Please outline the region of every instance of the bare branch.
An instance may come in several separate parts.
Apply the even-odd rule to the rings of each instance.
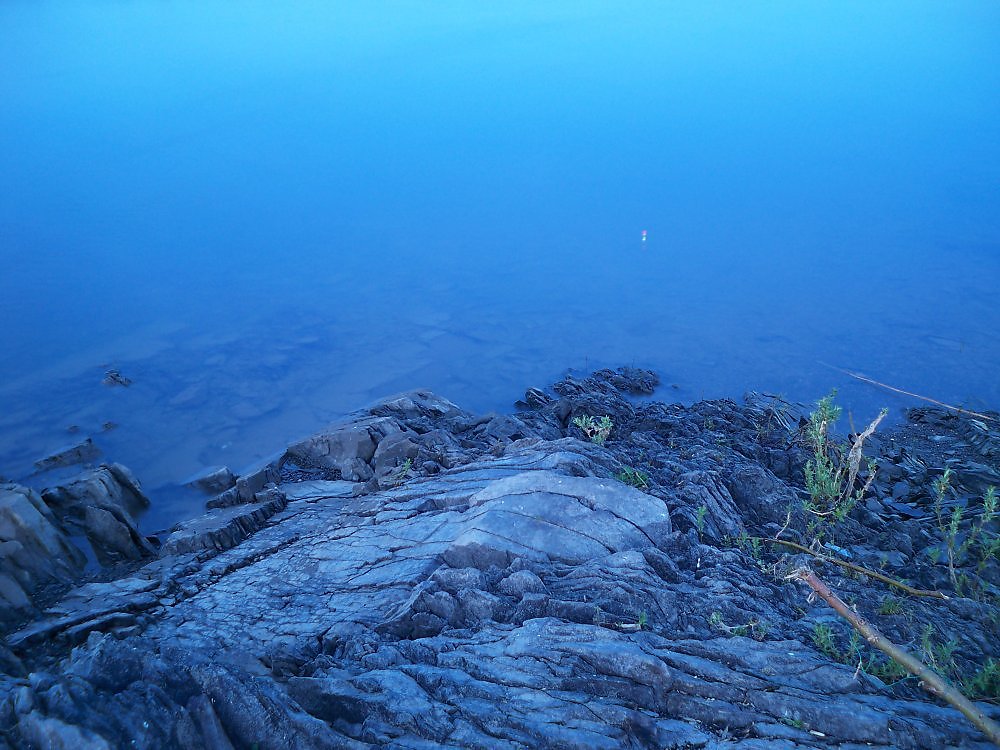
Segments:
[[[873,646],[880,650],[917,678],[920,686],[936,697],[941,698],[962,713],[996,745],[1000,747],[1000,726],[946,680],[933,671],[914,656],[885,638],[876,628],[848,606],[821,580],[808,568],[802,567],[795,572],[795,576],[809,585],[815,594],[824,599],[839,615],[845,619]]]
[[[902,582],[870,569],[846,561],[833,558],[791,541],[774,538],[766,540],[772,543],[782,545],[810,555],[820,560],[863,574],[899,589],[911,595],[948,600],[948,596],[942,592],[935,590],[916,589]]]

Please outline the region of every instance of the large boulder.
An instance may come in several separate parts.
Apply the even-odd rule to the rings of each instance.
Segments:
[[[43,491],[43,498],[69,530],[80,532],[87,538],[100,564],[105,565],[155,555],[155,548],[137,529],[135,516],[149,506],[149,499],[143,492],[138,482],[128,469],[118,464],[109,464],[82,474],[63,485]]]
[[[81,570],[85,562],[83,554],[73,545],[44,501],[34,490],[14,484],[0,485],[0,626],[32,610],[32,593],[46,584],[68,582]]]
[[[369,463],[374,456],[379,442],[388,434],[399,432],[399,427],[393,420],[386,418],[365,417],[336,425],[325,431],[290,446],[286,453],[285,459],[301,467],[331,470],[349,481],[366,481],[374,475]]]
[[[424,439],[420,436],[440,433],[443,426],[449,433],[470,427],[470,416],[453,403],[426,390],[414,390],[381,400],[318,434],[294,444],[288,448],[282,461],[302,468],[325,470],[349,481],[366,482],[375,477],[384,485],[392,485],[402,465],[412,466],[416,462],[441,463],[445,448],[454,440]]]

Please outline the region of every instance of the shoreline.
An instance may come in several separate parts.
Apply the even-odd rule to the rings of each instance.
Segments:
[[[38,587],[45,612],[9,625],[0,654],[0,681],[9,693],[0,704],[0,727],[9,738],[84,737],[119,744],[186,747],[220,733],[233,745],[313,747],[415,746],[422,741],[487,747],[486,727],[496,747],[663,745],[719,741],[732,731],[758,747],[793,747],[821,734],[830,742],[908,743],[911,747],[980,746],[976,731],[921,695],[911,680],[891,680],[892,665],[861,647],[862,670],[852,661],[848,628],[776,572],[808,562],[894,640],[919,649],[923,639],[949,676],[985,674],[997,639],[998,560],[975,541],[956,564],[966,589],[955,592],[934,515],[933,484],[947,464],[954,471],[948,505],[962,504],[973,526],[986,488],[999,483],[1000,439],[966,419],[931,408],[912,409],[906,423],[873,435],[864,448],[880,465],[868,491],[824,540],[825,554],[947,594],[947,604],[909,596],[802,554],[787,555],[762,541],[780,532],[792,542],[811,543],[802,472],[809,455],[802,442],[802,413],[779,399],[752,394],[742,405],[726,399],[683,405],[647,400],[659,380],[651,371],[623,368],[559,380],[549,389],[529,389],[513,414],[475,415],[426,390],[384,399],[290,448],[253,474],[203,476],[214,492],[207,513],[152,539],[129,526],[144,497],[126,470],[114,467],[38,498],[50,512],[50,543],[63,523],[90,537],[100,571],[88,581],[73,573],[72,533],[63,532],[67,546],[31,571],[65,569]],[[51,698],[71,676],[89,706],[70,714]],[[605,415],[611,424],[601,445],[595,421]],[[480,697],[469,706],[453,699],[455,689]],[[172,686],[172,672],[188,675],[189,687]],[[597,706],[583,725],[575,706]],[[261,711],[282,719],[275,724],[253,720]],[[128,716],[155,717],[142,731]],[[995,520],[981,530],[981,539],[996,537]],[[542,713],[526,708],[547,696]],[[132,697],[116,704],[111,691]]]
[[[72,366],[35,375],[26,387],[4,392],[5,407],[0,417],[0,476],[36,487],[66,478],[31,477],[34,463],[89,436],[103,452],[102,459],[126,463],[157,498],[152,513],[165,509],[174,485],[205,467],[223,464],[238,472],[379,396],[419,385],[445,394],[470,409],[506,411],[526,384],[540,384],[614,363],[633,361],[658,370],[680,389],[662,388],[657,397],[690,405],[706,397],[740,399],[747,383],[809,403],[836,386],[857,420],[872,416],[882,405],[892,406],[894,419],[915,402],[850,380],[817,364],[800,340],[751,338],[737,348],[716,340],[699,341],[698,329],[679,330],[650,339],[641,349],[627,340],[612,346],[600,359],[587,357],[588,348],[618,337],[615,320],[587,319],[590,341],[577,342],[569,321],[556,316],[550,330],[527,329],[532,345],[513,344],[508,333],[496,326],[486,327],[482,311],[472,311],[471,332],[491,345],[465,337],[457,319],[424,316],[412,324],[394,320],[374,330],[360,316],[345,323],[348,331],[365,331],[350,347],[330,333],[330,316],[305,305],[300,321],[290,324],[288,315],[263,314],[243,327],[148,329],[101,351],[75,355]],[[921,372],[941,368],[941,377],[974,389],[975,380],[962,382],[954,368],[972,372],[991,371],[986,338],[963,353],[928,346],[918,354],[928,362]],[[863,358],[865,368],[879,379],[978,410],[983,401],[957,401],[964,389],[936,388],[923,377],[913,380],[893,374],[893,357]],[[131,379],[130,387],[109,387],[101,382],[111,368]],[[824,346],[821,358],[857,370],[848,356],[846,363]],[[910,362],[918,353],[910,341],[898,355]],[[149,526],[149,531],[188,512],[180,507],[177,514]],[[557,361],[573,365],[569,371],[551,364]],[[664,352],[653,358],[640,353],[651,351]],[[990,402],[993,389],[980,392]],[[479,366],[493,374],[482,378]],[[394,352],[391,360],[378,352]]]

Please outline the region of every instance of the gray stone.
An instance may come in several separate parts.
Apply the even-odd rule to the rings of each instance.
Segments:
[[[290,501],[298,500],[317,501],[330,498],[349,498],[358,494],[358,486],[354,482],[333,480],[305,480],[307,481],[282,483],[278,488],[286,497]]]
[[[79,573],[85,562],[84,556],[70,541],[50,509],[35,491],[18,485],[8,484],[0,486],[0,605],[0,624],[30,609],[32,593],[45,584],[69,582]]]
[[[205,469],[186,480],[183,484],[211,494],[218,494],[235,486],[236,478],[227,466],[219,466]]]
[[[375,476],[373,469],[364,461],[360,458],[353,458],[345,461],[340,464],[340,470],[344,479],[353,482],[366,482]]]
[[[62,485],[44,490],[42,494],[46,502],[56,511],[71,514],[81,514],[84,507],[91,506],[109,509],[118,508],[125,512],[130,518],[149,507],[150,500],[143,492],[139,483],[127,468],[119,464],[105,464],[93,470],[83,473]]]
[[[383,478],[399,471],[399,467],[408,461],[412,462],[418,456],[418,446],[407,433],[399,432],[382,438],[372,457],[371,463],[376,476]]]
[[[333,427],[329,431],[302,441],[289,447],[286,453],[286,458],[301,466],[342,470],[355,459],[368,463],[374,455],[377,443],[370,430],[371,421],[353,422]]]
[[[241,502],[248,503],[256,501],[256,494],[260,492],[267,486],[276,484],[279,480],[279,476],[275,467],[269,464],[238,478],[235,487]]]
[[[210,509],[231,507],[237,505],[258,502],[257,495],[266,488],[274,487],[281,480],[276,467],[272,464],[268,463],[258,469],[236,479],[235,485],[206,502],[206,507]]]
[[[485,427],[485,435],[494,440],[507,441],[513,441],[524,437],[530,432],[525,424],[517,418],[509,415],[497,415],[490,420]]]
[[[541,593],[545,591],[545,587],[539,576],[528,570],[520,570],[505,578],[499,583],[499,588],[502,593],[512,596],[520,600],[525,593]]]
[[[213,510],[205,515],[181,524],[173,529],[160,548],[161,557],[205,549],[225,550],[235,546],[261,528],[276,513],[285,508],[287,500],[284,494],[276,488],[266,494],[260,492],[261,502],[237,505]]]
[[[460,624],[467,627],[484,623],[493,620],[502,606],[502,601],[496,596],[487,592],[476,589],[464,589],[458,592],[457,597],[461,610],[461,619],[454,624]]]
[[[63,524],[83,532],[94,551],[99,562],[104,565],[154,555],[155,551],[149,541],[138,531],[134,515],[149,506],[149,500],[132,474],[122,465],[110,464],[82,474],[63,485],[42,491],[45,502],[57,512]]]
[[[21,718],[18,725],[23,738],[30,746],[44,748],[48,750],[112,750],[113,745],[98,735],[80,727],[71,725],[52,717],[47,716],[36,710]]]
[[[109,511],[93,506],[85,506],[84,511],[84,529],[102,565],[122,560],[135,560],[140,558],[143,552],[151,549],[148,543],[137,535],[138,541],[131,536],[134,529],[119,520]]]
[[[427,390],[418,389],[380,400],[369,409],[370,413],[379,416],[390,416],[405,422],[414,421],[426,418],[436,420],[460,417],[465,414],[460,408],[450,401]]]
[[[486,578],[482,571],[475,568],[455,568],[444,566],[434,572],[432,580],[443,589],[452,593],[456,593],[463,589],[483,589],[486,585]]]

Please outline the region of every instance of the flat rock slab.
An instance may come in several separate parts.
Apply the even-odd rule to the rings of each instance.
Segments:
[[[160,551],[160,556],[170,556],[205,549],[225,550],[233,547],[263,527],[267,520],[287,505],[287,500],[283,493],[276,490],[259,502],[226,507],[211,510],[203,516],[184,523],[174,528],[164,542]]]
[[[300,482],[288,482],[281,484],[279,488],[289,501],[304,499],[309,500],[320,500],[324,499],[352,497],[360,494],[361,487],[358,483],[341,480],[308,480]]]

